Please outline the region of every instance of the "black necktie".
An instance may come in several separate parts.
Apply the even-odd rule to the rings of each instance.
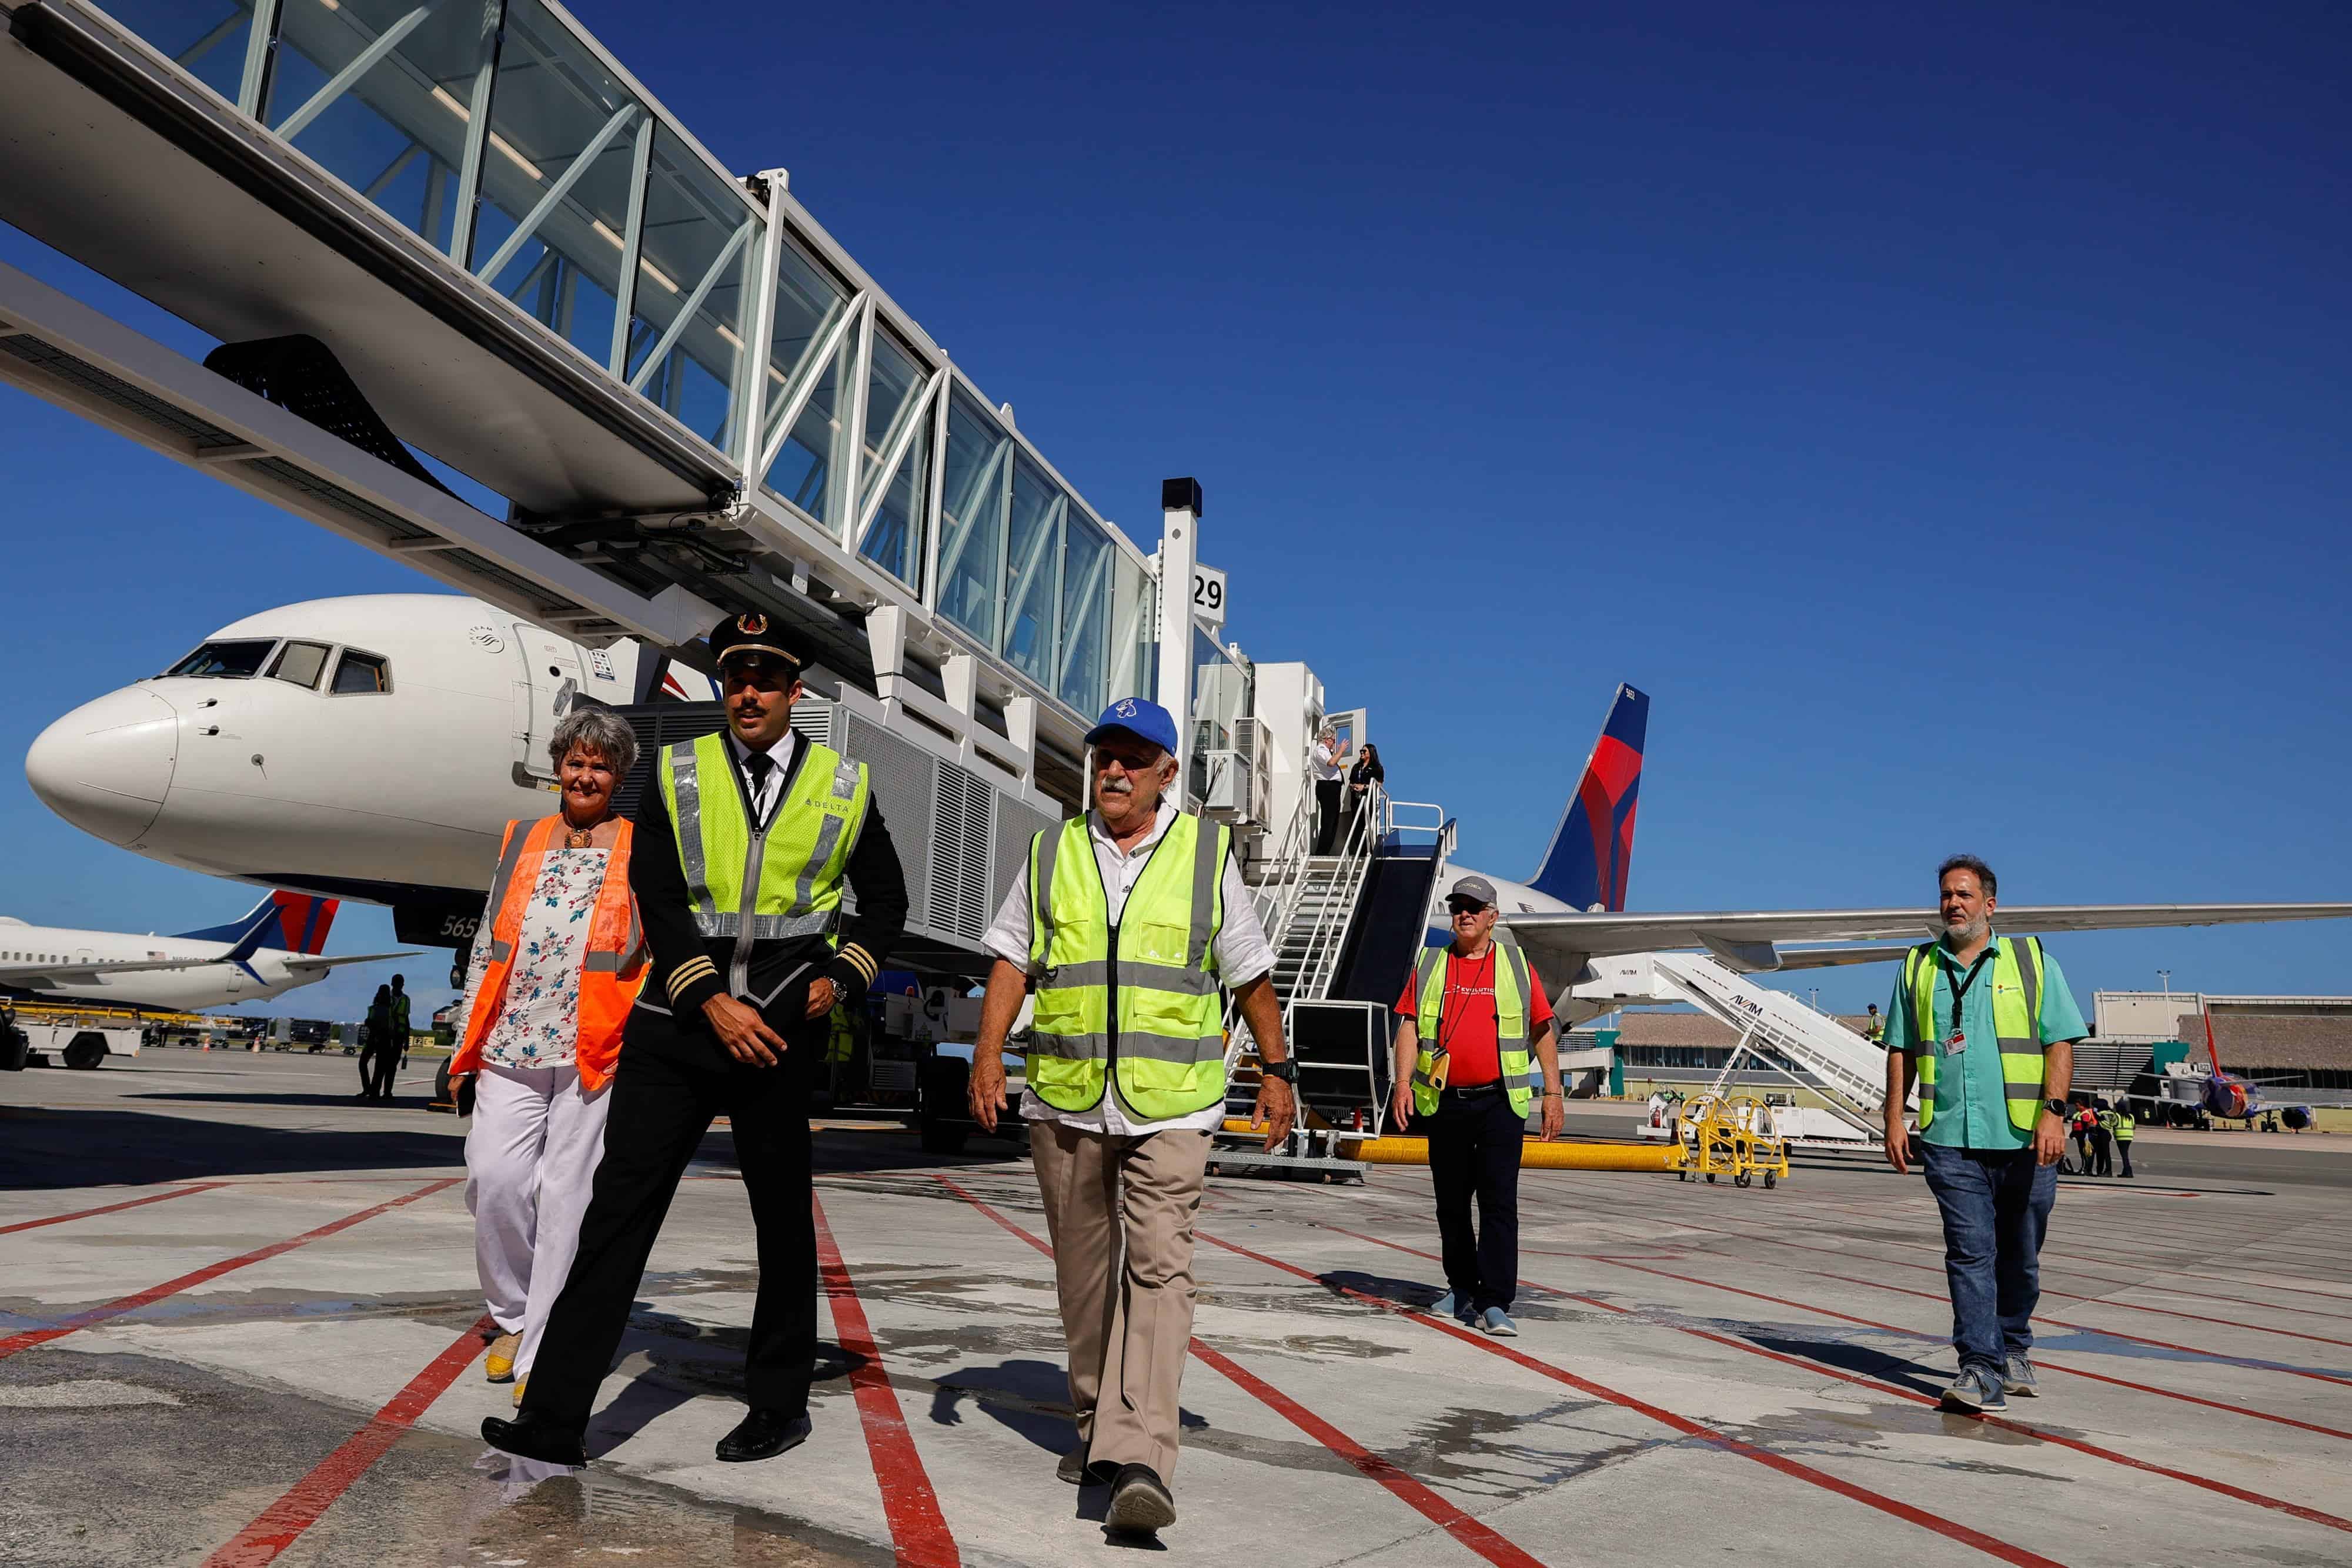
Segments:
[[[747,755],[745,761],[750,779],[750,792],[755,813],[759,811],[759,801],[770,774],[775,766],[774,758],[764,752],[756,752]]]

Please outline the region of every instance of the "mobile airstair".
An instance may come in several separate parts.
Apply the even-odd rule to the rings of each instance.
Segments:
[[[1885,1095],[1885,1052],[1866,1039],[1798,1000],[1705,955],[1663,951],[1594,959],[1588,979],[1572,988],[1580,999],[1627,1005],[1687,1003],[1738,1031],[1738,1040],[1709,1092],[1720,1101],[1741,1065],[1778,1074],[1822,1101],[1822,1106],[1782,1105],[1773,1108],[1778,1129],[1793,1147],[1811,1149],[1870,1149],[1882,1143],[1881,1119]],[[1636,1131],[1650,1139],[1672,1134],[1643,1123]]]
[[[1431,899],[1454,842],[1454,826],[1433,803],[1396,801],[1375,785],[1330,855],[1311,853],[1315,811],[1311,797],[1302,802],[1275,850],[1255,864],[1256,909],[1276,958],[1272,978],[1284,1005],[1285,1039],[1299,1068],[1300,1124],[1286,1145],[1269,1153],[1247,1128],[1261,1082],[1255,1040],[1236,1004],[1227,1002],[1227,1122],[1212,1144],[1214,1166],[1360,1177],[1363,1168],[1346,1145],[1379,1134],[1386,1120],[1391,1002],[1422,943]]]

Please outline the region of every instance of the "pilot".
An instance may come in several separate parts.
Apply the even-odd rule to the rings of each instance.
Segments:
[[[811,1202],[810,1090],[822,1070],[833,1008],[859,1001],[902,931],[908,904],[903,873],[865,767],[793,732],[789,719],[803,691],[804,653],[757,612],[723,621],[709,637],[726,712],[726,730],[660,750],[637,811],[630,874],[655,968],[625,1026],[600,1163],[573,1261],[515,1420],[485,1419],[483,1437],[507,1453],[563,1464],[584,1465],[583,1433],[597,1393],[612,1364],[651,1249],[677,1184],[714,1115],[727,1115],[756,1226],[760,1282],[746,1359],[747,1416],[716,1445],[719,1461],[765,1460],[801,1444],[811,1431],[807,1407],[816,1347],[816,1249]],[[855,890],[857,914],[844,917],[844,891]]]

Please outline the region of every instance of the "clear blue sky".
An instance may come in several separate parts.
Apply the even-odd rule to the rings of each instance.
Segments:
[[[1149,548],[1162,476],[1203,480],[1205,556],[1233,572],[1234,634],[1258,658],[1310,660],[1339,706],[1370,705],[1395,789],[1453,810],[1471,863],[1525,875],[1547,836],[1618,679],[1654,696],[1631,900],[1642,909],[1924,903],[1943,852],[1986,854],[2015,902],[2343,898],[2352,894],[2345,506],[2352,486],[2346,11],[2334,6],[1644,6],[1638,20],[1562,7],[1449,14],[1364,7],[833,7],[819,25],[775,28],[767,6],[706,5],[646,27],[644,6],[583,0],[573,8],[734,169],[788,165],[793,190],[1091,498]],[[422,580],[18,394],[0,393],[14,585],[0,739],[18,749],[63,707],[161,666],[216,624],[269,604]],[[5,908],[28,919],[167,930],[227,918],[252,895],[91,841],[47,814],[12,766],[0,775]],[[2067,937],[2053,945],[2082,995],[2105,986],[2347,991],[2342,925]],[[89,296],[118,298],[17,234],[0,231],[0,257]],[[1879,967],[1822,977],[1823,1002],[1856,1009],[1890,983]],[[355,1008],[373,973],[288,998],[302,1013]],[[390,945],[387,916],[354,909],[334,945]],[[203,340],[131,304],[131,319],[200,352]]]

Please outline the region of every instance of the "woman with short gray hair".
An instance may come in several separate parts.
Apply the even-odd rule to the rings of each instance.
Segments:
[[[635,763],[639,746],[629,725],[607,708],[580,705],[559,722],[550,745],[562,801],[560,813],[533,822],[509,822],[494,873],[458,1019],[451,1078],[472,1080],[473,1121],[467,1138],[467,1205],[477,1222],[478,1270],[490,1315],[499,1329],[485,1367],[491,1382],[515,1381],[518,1405],[551,1309],[570,1270],[602,1148],[604,1119],[625,1021],[648,970],[628,877],[633,825],[613,814],[613,796]]]

